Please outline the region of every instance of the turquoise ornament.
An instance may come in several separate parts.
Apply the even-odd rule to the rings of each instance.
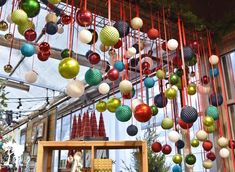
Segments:
[[[24,43],[21,47],[21,51],[22,55],[26,56],[24,57],[29,57],[35,54],[35,49],[33,45],[26,43]]]
[[[144,83],[145,87],[150,88],[154,87],[155,83],[154,79],[150,77],[146,77],[144,80]]]
[[[125,67],[123,62],[118,60],[118,62],[117,60],[114,64],[114,68],[118,70],[120,72],[122,72],[124,70],[124,66]]]
[[[102,80],[102,76],[101,72],[97,69],[96,69],[92,68],[94,69],[89,69],[85,74],[85,80],[87,83],[88,84],[92,86],[96,86],[96,85],[100,84],[100,83]]]
[[[215,120],[217,120],[219,117],[219,112],[217,107],[211,105],[210,104],[206,110],[206,115],[211,117]]]
[[[132,112],[129,106],[123,105],[121,106],[119,106],[116,110],[115,114],[117,119],[122,122],[126,122],[130,120],[132,116]]]

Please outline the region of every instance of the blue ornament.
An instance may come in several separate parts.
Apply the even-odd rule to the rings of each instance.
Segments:
[[[155,82],[153,78],[149,77],[147,77],[144,79],[144,83],[145,87],[150,88],[154,87]]]
[[[179,149],[180,149],[184,148],[185,144],[183,140],[178,140],[175,144],[175,146]]]
[[[114,68],[118,70],[120,72],[122,72],[124,69],[124,63],[121,61],[116,61],[114,64]]]
[[[215,94],[214,92],[209,98],[209,103],[210,101],[212,105],[217,107],[218,106],[222,105],[223,101],[223,98],[221,94],[219,93]]]
[[[181,119],[186,123],[192,123],[196,121],[198,117],[197,109],[193,108],[195,107],[190,106],[186,106],[182,108],[180,115]]]
[[[128,126],[127,130],[126,130],[128,135],[130,136],[134,136],[138,133],[138,129],[135,125],[131,124],[133,125]]]
[[[0,6],[1,8],[4,4],[5,6],[5,4],[7,0],[0,0]]]
[[[58,28],[57,24],[52,22],[48,22],[45,27],[45,30],[47,34],[52,35],[56,34],[58,30]]]
[[[216,77],[219,75],[219,71],[218,68],[212,68],[214,69],[210,69],[209,72],[210,76],[213,77],[213,76]]]
[[[26,56],[24,57],[29,57],[35,54],[35,49],[33,45],[26,43],[24,43],[21,47],[21,51],[22,55]]]
[[[182,172],[182,168],[178,165],[176,165],[172,168],[172,172]]]
[[[154,97],[154,103],[158,108],[162,108],[166,106],[168,102],[167,98],[165,97],[164,93],[161,93],[159,94]]]

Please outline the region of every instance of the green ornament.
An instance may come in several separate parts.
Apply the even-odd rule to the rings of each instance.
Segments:
[[[197,59],[195,53],[192,58],[188,61],[186,61],[186,65],[189,66],[193,66],[197,63]]]
[[[174,73],[180,77],[184,76],[183,75],[183,69],[179,68],[180,69],[176,69],[178,70]]]
[[[102,80],[102,76],[101,72],[97,69],[91,68],[93,69],[89,69],[85,74],[85,80],[87,83],[88,84],[91,86],[95,86],[99,84]]]
[[[96,110],[99,112],[104,112],[107,108],[106,102],[101,100],[96,104]]]
[[[204,130],[208,133],[212,133],[215,132],[216,128],[215,122],[214,124],[208,127],[206,126],[204,126]]]
[[[203,120],[203,124],[208,127],[213,125],[214,123],[214,119],[213,118],[209,116],[205,116]]]
[[[217,107],[210,105],[209,104],[208,109],[207,107],[205,114],[206,112],[206,115],[211,117],[215,120],[217,120],[219,117],[219,112]]]
[[[185,162],[190,165],[192,165],[196,163],[196,156],[192,154],[188,154],[185,158]]]
[[[103,45],[108,46],[114,46],[119,40],[119,34],[118,30],[114,27],[112,26],[108,26],[108,25],[106,26],[101,30],[100,35],[100,40]]]
[[[32,18],[38,15],[40,11],[40,3],[36,0],[22,0],[20,3],[20,8],[22,9],[27,13],[28,17]]]
[[[13,11],[12,15],[11,13],[11,18],[12,22],[18,25],[23,25],[28,22],[28,18],[27,14],[24,10],[20,9],[16,9],[18,10]]]
[[[35,30],[35,25],[32,21],[28,20],[25,24],[21,25],[18,26],[18,32],[22,35],[24,36],[24,32],[29,29],[31,29]]]
[[[107,101],[107,107],[108,111],[112,112],[112,113],[116,111],[116,110],[121,104],[121,103],[120,99],[114,97],[110,99]]]
[[[176,98],[177,94],[177,90],[171,87],[172,88],[167,88],[165,92],[165,96],[169,99],[173,99]]]
[[[179,154],[177,154],[173,156],[172,159],[174,163],[179,164],[182,162],[182,156]]]
[[[192,83],[190,83],[187,88],[187,93],[190,95],[194,95],[196,92],[196,84]]]
[[[198,147],[199,145],[199,140],[195,138],[196,139],[191,140],[191,146],[194,147]]]
[[[159,68],[156,72],[156,77],[161,80],[165,78],[165,74],[164,70],[160,69]]]
[[[179,76],[175,74],[171,74],[170,77],[170,84],[174,84],[173,85],[177,84],[179,80]]]
[[[116,110],[115,114],[117,119],[122,122],[126,122],[130,120],[132,116],[132,112],[129,106],[123,105],[121,106],[119,106]]]
[[[63,59],[69,57],[71,57],[73,53],[72,49],[70,53],[70,50],[68,49],[64,49],[61,53],[61,58]]]
[[[158,111],[158,110],[157,106],[153,105],[152,104],[151,108],[153,116],[157,115]]]
[[[161,127],[164,129],[171,129],[173,127],[174,123],[173,119],[167,117],[165,118],[164,118],[161,124]]]

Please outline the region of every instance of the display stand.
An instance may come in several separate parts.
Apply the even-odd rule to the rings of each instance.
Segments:
[[[37,168],[36,171],[39,172],[50,172],[52,167],[52,154],[53,150],[64,150],[85,149],[90,149],[91,151],[91,171],[94,172],[94,160],[96,156],[96,150],[103,149],[139,149],[140,154],[141,172],[148,172],[148,168],[147,149],[147,143],[144,141],[59,141],[61,142],[55,141],[39,141],[38,144],[37,164]]]

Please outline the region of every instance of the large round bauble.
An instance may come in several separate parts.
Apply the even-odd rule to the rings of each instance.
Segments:
[[[190,143],[192,147],[198,147],[199,145],[200,144],[198,139],[194,138],[193,141],[192,139]]]
[[[47,34],[52,35],[56,34],[58,30],[58,25],[57,24],[52,22],[48,22],[45,26],[45,30]]]
[[[65,91],[67,95],[74,98],[78,98],[82,96],[83,95],[85,90],[85,86],[83,82],[78,80],[70,80],[66,87]]]
[[[119,77],[119,71],[117,69],[113,68],[114,69],[109,70],[107,74],[107,76],[110,81],[114,81],[118,79]]]
[[[130,120],[132,116],[132,112],[129,106],[125,105],[120,105],[122,106],[119,106],[116,110],[115,114],[117,119],[118,120],[122,122],[126,122]]]
[[[194,54],[193,49],[190,47],[185,47],[183,48],[184,56],[185,61],[189,61],[193,58]]]
[[[101,30],[100,35],[100,40],[103,45],[110,46],[114,46],[119,40],[119,33],[117,29],[115,27],[111,26],[106,26]]]
[[[196,84],[192,83],[190,83],[187,88],[187,93],[190,95],[194,95],[196,92]]]
[[[182,162],[182,156],[179,154],[177,154],[173,156],[172,159],[174,163],[179,164]]]
[[[142,101],[138,99],[133,99],[132,102],[131,106],[132,108],[133,113],[134,112],[136,107],[141,104],[142,104]]]
[[[79,72],[80,66],[77,60],[73,58],[67,57],[60,61],[58,69],[61,76],[67,79],[71,79],[75,77],[76,77]]]
[[[168,101],[164,94],[162,93],[159,94],[154,97],[154,103],[158,108],[162,108],[166,106],[168,102]]]
[[[102,75],[100,71],[100,70],[93,68],[88,70],[87,70],[85,74],[85,79],[86,83],[90,85],[91,86],[95,86],[99,84],[100,84],[100,83],[102,80]]]
[[[96,109],[98,112],[102,112],[106,111],[107,107],[106,102],[101,100],[96,104]]]
[[[118,107],[121,106],[121,103],[120,99],[114,97],[112,98],[107,101],[107,109],[111,112],[115,112]]]
[[[163,119],[161,125],[162,128],[166,130],[166,129],[170,129],[174,126],[174,122],[173,119],[172,119],[168,117],[167,117]]]
[[[0,0],[0,6],[1,8],[4,4],[5,6],[5,4],[7,0]]]
[[[171,146],[167,144],[166,144],[162,146],[162,153],[166,155],[170,154],[172,150]]]
[[[47,24],[49,22],[57,23],[57,21],[58,19],[56,14],[54,13],[50,13],[48,14],[47,14],[45,18]]]
[[[144,83],[145,87],[150,88],[154,87],[155,83],[154,79],[151,77],[147,77],[144,79]]]
[[[188,154],[185,158],[185,162],[190,165],[192,165],[196,163],[196,156],[192,154]]]
[[[136,30],[140,29],[143,25],[143,20],[142,19],[138,17],[134,17],[131,21],[131,27]]]
[[[162,80],[163,79],[165,78],[165,74],[164,70],[160,69],[159,68],[156,72],[156,76],[157,78]]]
[[[204,130],[199,130],[196,134],[196,136],[199,141],[203,141],[207,139],[208,135]]]
[[[203,161],[203,167],[206,169],[211,169],[213,165],[213,162],[211,160],[207,159]]]
[[[27,41],[34,41],[36,39],[37,35],[37,34],[33,29],[29,29],[24,32],[24,36]]]
[[[40,10],[40,3],[36,0],[22,0],[20,3],[20,8],[24,10],[27,14],[27,16],[31,18],[37,16],[39,14]]]
[[[108,94],[110,90],[110,88],[109,84],[105,83],[101,83],[98,88],[99,93],[103,95]]]
[[[157,106],[153,105],[151,107],[150,105],[152,112],[153,117],[154,116],[158,114],[158,110]]]
[[[99,63],[100,61],[100,55],[98,53],[94,52],[92,53],[90,53],[88,57],[89,62],[94,65]]]
[[[110,47],[102,44],[100,44],[100,49],[103,53],[104,52],[108,51]]]
[[[81,9],[77,11],[76,14],[76,20],[79,25],[85,27],[90,26],[92,24],[93,18],[92,14],[89,10],[85,9]]]
[[[182,108],[180,115],[182,120],[187,123],[192,123],[196,121],[198,117],[198,115],[197,111],[194,107],[190,106],[186,106]]]
[[[165,94],[166,98],[171,99],[171,100],[175,98],[176,98],[177,94],[177,90],[172,87],[169,88],[168,87],[165,91]]]
[[[146,104],[143,103],[139,104],[139,105],[135,107],[134,114],[135,119],[140,122],[146,122],[150,120],[152,116],[152,112],[151,107]]]
[[[8,64],[4,66],[4,71],[7,73],[11,73],[13,68],[10,64]]]
[[[179,120],[178,118],[178,123],[181,128],[184,129],[188,129],[192,127],[193,125],[193,123],[188,123],[184,122],[181,118]]]
[[[214,93],[210,95],[209,102],[210,100],[212,105],[217,107],[218,106],[222,105],[223,103],[223,96],[219,93],[216,94]]]
[[[61,2],[61,0],[48,0],[49,3],[53,4],[57,4]]]
[[[43,42],[39,44],[39,50],[43,52],[46,52],[50,50],[50,46],[47,42]],[[66,56],[69,57],[71,56]]]
[[[97,42],[98,38],[98,34],[97,31],[96,31],[93,29],[88,29],[88,31],[90,31],[92,35],[92,40],[87,44],[91,45]]]
[[[121,38],[122,38],[128,35],[130,30],[129,24],[127,22],[123,21],[117,21],[113,26],[118,30],[120,37]]]
[[[92,34],[89,30],[85,29],[84,29],[80,31],[78,37],[79,35],[79,40],[83,43],[87,44],[91,42],[92,40]]]
[[[206,151],[210,151],[212,149],[213,145],[211,141],[209,140],[205,140],[202,145],[203,149]]]
[[[205,116],[203,120],[203,124],[208,127],[214,124],[214,119],[213,118],[209,116]]]
[[[169,79],[170,84],[174,84],[173,85],[177,84],[180,78],[179,77],[177,74],[171,74],[170,77],[170,81]]]
[[[199,84],[197,86],[197,91],[201,94],[209,94],[211,91],[211,87],[209,86],[207,86]]]
[[[180,136],[178,132],[173,130],[174,131],[170,131],[168,134],[168,139],[173,142],[175,143],[176,142],[180,139]]]
[[[209,151],[206,155],[206,157],[212,161],[213,161],[217,158],[216,157],[215,153],[210,151],[210,153]]]
[[[219,76],[219,72],[218,68],[212,68],[214,69],[209,69],[210,78],[211,77],[215,77]]]
[[[31,29],[35,30],[35,26],[33,22],[29,20],[27,22],[22,25],[19,25],[18,27],[18,31],[21,35],[25,35],[24,34],[27,30]]]
[[[2,20],[1,22],[0,20],[0,31],[6,31],[8,28],[8,23],[6,21]]]
[[[153,28],[152,28],[148,30],[147,35],[149,38],[149,39],[153,40],[157,39],[159,35],[159,31],[157,29]]]
[[[219,116],[218,108],[214,106],[210,105],[209,104],[208,108],[207,108],[205,113],[206,115],[211,117],[215,120],[216,120],[220,117]]]
[[[227,147],[229,143],[229,140],[226,138],[222,136],[223,137],[221,137],[217,140],[217,144],[221,147]]]
[[[114,64],[114,68],[118,70],[120,72],[122,72],[124,70],[124,66],[125,67],[123,62],[118,60],[118,62],[117,60]]]
[[[219,57],[216,55],[212,55],[209,57],[209,61],[211,65],[215,65],[218,64],[219,60]]]
[[[21,47],[21,51],[22,55],[26,56],[24,57],[29,57],[35,54],[35,49],[33,45],[26,43],[24,43]]]
[[[219,154],[221,157],[222,158],[228,158],[230,153],[228,149],[226,148],[222,148],[219,152]]]
[[[157,142],[152,143],[151,148],[153,152],[157,153],[161,151],[162,150],[162,146],[161,143],[156,141]]]
[[[35,71],[31,70],[33,71],[29,71],[25,73],[25,80],[26,82],[32,84],[30,83],[35,83],[36,82],[38,78],[38,75]]]
[[[183,149],[185,145],[184,141],[182,140],[178,140],[175,144],[175,146],[179,149]]]
[[[11,18],[12,22],[18,25],[23,25],[28,22],[28,18],[27,14],[24,10],[20,9],[16,9],[18,10],[13,11],[12,15],[11,13]]]
[[[181,166],[177,165],[174,165],[172,169],[172,172],[182,172],[182,170]]]
[[[132,83],[128,80],[122,80],[119,84],[119,89],[122,94],[126,94],[132,92],[132,87],[133,89]]]
[[[133,125],[128,126],[126,131],[129,136],[134,136],[138,133],[138,129],[135,125],[131,124]]]
[[[169,41],[168,39],[167,45],[168,49],[172,51],[177,49],[178,47],[178,41],[174,39],[170,39]]]
[[[211,81],[210,80],[209,76],[205,75],[201,78],[201,82],[206,85],[207,84]]]
[[[37,55],[37,56],[40,61],[47,61],[49,58],[51,54],[50,51],[45,52],[39,51]]]

